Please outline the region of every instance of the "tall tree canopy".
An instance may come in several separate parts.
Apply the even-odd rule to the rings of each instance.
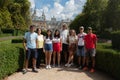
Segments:
[[[109,0],[108,5],[105,12],[103,16],[104,18],[104,23],[102,24],[104,28],[105,27],[106,29],[110,29],[111,30],[112,28],[113,32],[115,30],[119,30],[120,28],[120,0]]]
[[[27,0],[0,0],[0,28],[6,28],[17,29],[24,30],[28,28],[28,24],[29,26],[31,22],[29,9],[30,7],[30,2]]]
[[[101,26],[102,15],[105,10],[107,6],[108,0],[87,0],[87,1],[83,9],[82,13],[79,14],[72,23],[71,22],[70,28],[76,28],[74,29],[78,30],[78,27],[82,25],[85,27],[85,28],[90,26],[94,28],[94,30],[99,31]],[[72,26],[76,25],[75,26],[75,27]]]

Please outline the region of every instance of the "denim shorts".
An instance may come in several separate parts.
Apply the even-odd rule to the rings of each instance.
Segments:
[[[28,59],[29,61],[30,57],[37,59],[37,49],[31,49],[29,47],[27,51],[26,49],[26,59]]]
[[[94,48],[90,49],[86,49],[86,56],[88,56],[95,57],[96,53],[96,49]]]
[[[53,51],[53,45],[51,44],[45,44],[45,50],[48,51]]]
[[[77,56],[86,56],[85,51],[85,47],[83,46],[78,46],[77,51]]]

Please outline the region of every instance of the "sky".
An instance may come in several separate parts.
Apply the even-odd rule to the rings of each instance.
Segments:
[[[29,0],[31,3],[31,8],[30,6],[32,14],[35,8],[37,12],[37,16],[41,16],[43,11],[44,11],[45,15],[46,15],[46,19],[49,20],[54,16],[57,20],[67,19],[68,18],[73,20],[75,17],[76,16],[81,13],[84,5],[86,1],[87,0]]]

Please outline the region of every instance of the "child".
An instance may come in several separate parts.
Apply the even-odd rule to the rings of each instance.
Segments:
[[[73,61],[74,54],[76,50],[77,38],[75,30],[70,30],[70,35],[69,35],[67,40],[69,44],[68,51],[69,49],[69,55],[67,64],[65,64],[65,66],[70,67],[71,66],[70,62]]]
[[[40,66],[41,60],[43,59],[44,60],[43,45],[44,47],[44,38],[42,34],[41,35],[41,30],[42,29],[38,28],[37,29],[38,38],[37,36],[38,43],[37,48],[38,55],[37,60],[37,64],[36,65],[38,69]]]
[[[50,62],[51,64],[51,57],[53,49],[52,42],[52,31],[51,30],[47,30],[47,34],[44,40],[44,44],[45,48],[44,47],[45,51],[45,59],[46,65],[46,69],[51,69]]]
[[[60,38],[60,34],[59,30],[55,30],[53,41],[53,67],[55,67],[56,57],[56,53],[57,55],[58,67],[60,67],[60,52],[62,49],[61,50],[62,46],[61,48],[62,44],[62,39]]]

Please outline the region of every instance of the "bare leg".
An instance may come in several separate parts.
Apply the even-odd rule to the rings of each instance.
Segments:
[[[86,57],[84,55],[82,58],[82,64],[83,68],[85,65],[85,61]]]
[[[52,64],[51,63],[51,58],[52,52],[49,52],[48,55],[48,65]]]
[[[96,67],[95,66],[95,57],[92,57],[92,68]]]
[[[69,56],[67,64],[68,63],[69,64],[73,59],[73,53],[71,52],[69,52]]]
[[[48,52],[46,50],[45,55],[45,60],[46,66],[48,64],[47,61],[47,56]]]
[[[79,56],[78,59],[78,65],[81,65],[81,56]]]
[[[33,69],[36,68],[36,59],[35,58],[31,59],[34,61],[32,61],[33,63]]]
[[[56,57],[56,52],[54,50],[53,55],[53,65],[55,65]]]
[[[25,62],[25,68],[27,71],[28,67],[28,59],[26,59]]]
[[[58,61],[58,65],[60,65],[60,52],[58,52],[57,55]]]
[[[89,57],[87,55],[86,60],[86,66],[90,65],[89,64]]]

